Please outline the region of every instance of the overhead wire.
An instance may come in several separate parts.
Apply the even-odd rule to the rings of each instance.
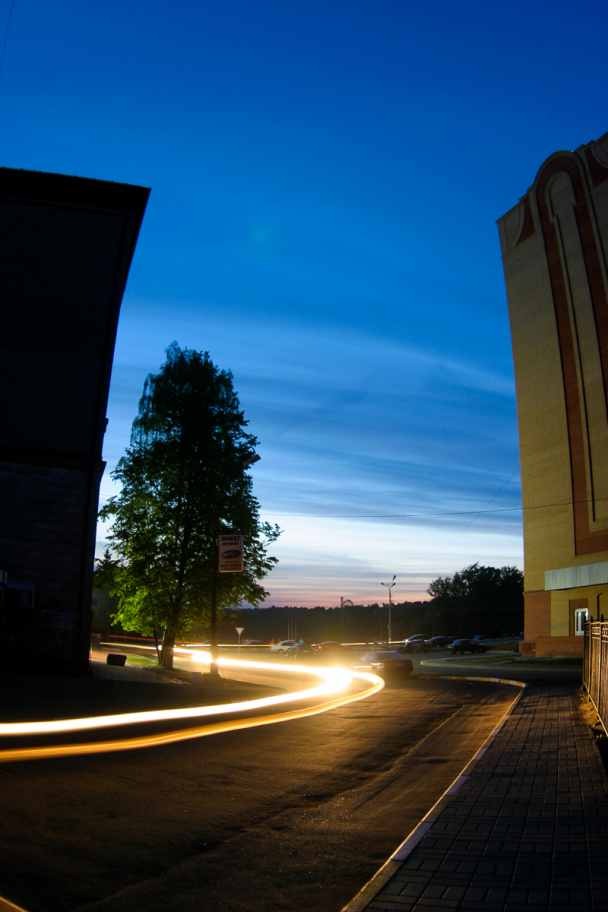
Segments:
[[[574,505],[574,501],[570,499],[563,501],[547,502],[536,504],[494,509],[469,510],[397,513],[385,514],[321,514],[307,513],[264,511],[259,514],[263,517],[325,518],[332,519],[383,519],[426,518],[450,516],[464,516],[471,515],[475,517],[486,514],[491,515],[510,512],[528,511],[541,509],[561,507],[570,507]],[[0,472],[16,474],[38,483],[63,488],[70,487],[69,478],[66,483],[56,478],[46,476],[42,477],[15,467],[1,469]],[[518,468],[496,494],[488,501],[488,505],[494,501],[517,473]],[[606,502],[608,498],[594,497],[593,503]],[[99,499],[105,501],[118,495],[100,495]],[[591,504],[591,498],[576,500],[576,503],[582,503]]]
[[[0,75],[1,75],[5,52],[11,19],[15,0],[11,0],[11,2],[8,19],[3,42],[2,51],[0,57]]]
[[[475,518],[485,514],[492,515],[510,512],[523,512],[542,509],[573,506],[575,502],[571,499],[568,500],[490,509],[473,510],[418,512],[382,514],[324,514],[265,511],[261,512],[259,516],[266,517],[322,518],[333,519],[385,519],[424,518],[471,515]],[[54,477],[44,477],[13,467],[4,467],[0,472],[16,474],[43,485],[49,485],[62,488],[66,488],[70,486],[69,478],[66,483]],[[510,482],[519,469],[515,471],[496,494],[488,502],[489,506]],[[593,501],[589,498],[577,500],[576,503],[590,505]],[[593,503],[608,501],[608,497],[594,497]],[[100,495],[99,499],[105,501],[118,495]]]
[[[415,572],[403,581],[402,584],[410,582],[417,576],[421,575],[453,545],[467,530],[486,509],[502,492],[512,480],[519,470],[518,466],[509,478],[487,503],[485,508],[479,511],[467,525],[457,534],[455,538],[438,553],[425,567],[420,570]]]

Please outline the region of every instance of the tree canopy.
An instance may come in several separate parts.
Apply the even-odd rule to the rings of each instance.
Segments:
[[[208,353],[182,349],[174,342],[166,351],[167,358],[159,373],[146,379],[129,446],[111,476],[122,484],[122,490],[101,509],[99,518],[113,522],[107,536],[110,547],[97,569],[97,583],[106,583],[119,602],[115,618],[127,630],[150,634],[159,628],[165,628],[165,641],[171,648],[176,637],[208,624],[210,618],[212,582],[216,587],[218,612],[241,606],[245,602],[257,606],[268,594],[260,582],[278,561],[266,549],[280,535],[279,527],[260,521],[258,502],[252,494],[252,480],[242,464],[253,455],[258,440],[245,430],[247,423],[233,387],[232,374],[213,365]],[[217,556],[215,537],[226,532],[243,534],[244,571],[218,574],[212,570]]]
[[[450,576],[436,578],[426,590],[432,597],[432,606],[457,614],[449,618],[449,626],[462,628],[457,632],[467,635],[473,631],[495,635],[505,632],[516,633],[522,629],[523,619],[523,573],[516,567],[507,566],[500,568],[481,566],[477,562]],[[484,630],[476,629],[484,625]]]

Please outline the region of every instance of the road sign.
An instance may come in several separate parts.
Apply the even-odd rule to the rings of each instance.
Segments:
[[[241,638],[241,635],[244,630],[244,627],[234,627],[238,634],[239,640],[238,648],[240,653]]]
[[[243,536],[238,534],[219,535],[219,572],[238,572],[243,570]]]

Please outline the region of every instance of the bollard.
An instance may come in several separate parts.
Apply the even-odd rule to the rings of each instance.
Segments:
[[[193,671],[192,674],[192,682],[191,680],[192,685],[200,685],[202,682],[202,673],[199,671]]]

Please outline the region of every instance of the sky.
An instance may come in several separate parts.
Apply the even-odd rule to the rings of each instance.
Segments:
[[[429,581],[473,563],[524,568],[516,408],[508,314],[496,220],[517,203],[549,154],[595,140],[608,130],[605,41],[606,3],[590,0],[580,8],[564,2],[410,2],[406,0],[204,0],[0,0],[0,41],[6,38],[0,76],[0,165],[137,184],[152,188],[121,309],[108,410],[102,502],[118,490],[110,473],[125,450],[146,375],[160,370],[169,343],[207,352],[219,367],[230,370],[261,459],[251,470],[263,518],[284,529],[272,551],[280,562],[267,580],[268,604],[336,606],[341,597],[364,603],[387,600],[382,584],[396,575],[394,601],[426,598]]]

